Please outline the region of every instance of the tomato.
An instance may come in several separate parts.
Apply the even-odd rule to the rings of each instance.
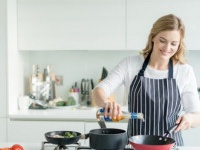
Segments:
[[[24,150],[24,149],[21,145],[17,144],[14,144],[11,148],[11,150]]]

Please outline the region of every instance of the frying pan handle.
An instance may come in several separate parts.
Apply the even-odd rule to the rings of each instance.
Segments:
[[[180,124],[175,124],[175,125],[169,128],[167,132],[165,132],[163,136],[165,137],[169,137],[167,136],[174,131],[178,126]]]
[[[88,139],[89,138],[89,134],[90,133],[81,135],[80,139]]]

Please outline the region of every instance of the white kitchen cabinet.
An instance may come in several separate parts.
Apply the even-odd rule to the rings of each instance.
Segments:
[[[7,138],[7,118],[0,118],[0,143],[5,142],[6,142]]]
[[[13,120],[9,120],[8,123],[8,141],[14,143],[14,142],[23,143],[37,143],[41,142],[46,141],[44,134],[47,132],[54,131],[76,131],[82,133],[84,133],[84,124],[83,122],[63,121],[29,121]]]
[[[192,128],[188,130],[183,131],[182,133],[184,141],[185,146],[200,146],[199,139],[200,127],[196,127],[198,128]]]
[[[186,28],[186,37],[185,39],[188,50],[199,50],[200,31],[198,27],[200,26],[200,20],[195,18],[200,18],[199,8],[200,2],[199,0],[193,0],[193,3],[189,0],[176,0],[176,3],[172,0],[166,1],[156,0],[152,2],[141,0],[83,0],[43,0],[39,1],[31,0],[17,0],[17,21],[18,29],[17,27],[18,49],[21,50],[139,50],[143,49],[146,44],[149,32],[154,22],[161,16],[172,13],[180,17],[184,21]]]
[[[0,69],[1,67],[0,76],[0,88],[1,92],[0,93],[0,142],[6,142],[7,138],[7,117],[7,83],[7,58],[6,41],[6,0],[0,0]]]
[[[0,66],[1,70],[0,77],[0,91],[1,89],[0,96],[0,117],[5,117],[7,114],[7,94],[7,87],[6,83],[7,77],[7,68],[6,63],[7,65],[7,61],[6,40],[6,1],[4,0],[0,0]]]
[[[32,0],[17,0],[17,13],[18,31],[17,35],[18,41],[18,49],[21,50],[121,50],[125,49],[125,0],[57,0],[42,0],[38,1]]]
[[[177,1],[171,0],[164,1],[160,0],[149,1],[139,0],[127,0],[127,49],[130,50],[134,49],[139,50],[137,49],[141,50],[145,47],[148,37],[149,34],[154,22],[160,17],[164,15],[170,14],[172,13],[180,17],[183,21],[185,25],[186,29],[185,41],[188,50],[199,50],[200,32],[199,25],[200,27],[200,20],[196,18],[200,18],[200,14],[199,9],[200,1],[198,0],[193,0],[191,4],[191,0],[175,0]]]

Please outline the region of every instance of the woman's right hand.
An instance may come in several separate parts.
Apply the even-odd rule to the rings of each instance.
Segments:
[[[108,101],[104,103],[104,114],[105,116],[110,118],[111,119],[115,119],[121,115],[121,106],[117,103],[114,101]]]
[[[98,87],[94,89],[92,93],[92,99],[95,103],[96,105],[105,109],[104,112],[104,114],[105,116],[110,118],[111,119],[115,119],[119,116],[121,115],[121,106],[117,103],[115,101],[113,97],[112,96],[110,97],[106,97],[104,90],[101,88]]]

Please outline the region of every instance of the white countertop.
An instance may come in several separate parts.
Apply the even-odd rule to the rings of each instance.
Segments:
[[[66,106],[64,107],[59,107],[48,109],[37,109],[19,110],[15,111],[9,114],[9,118],[12,120],[66,120],[89,121],[96,121],[96,113],[99,108],[100,107],[88,107],[70,106]],[[123,111],[127,111],[127,106],[123,106],[122,109]]]
[[[37,109],[19,110],[15,111],[9,114],[9,118],[12,120],[84,120],[96,120],[96,111],[100,108],[96,107],[80,107],[82,108],[76,107],[55,107],[57,108],[47,109]]]

